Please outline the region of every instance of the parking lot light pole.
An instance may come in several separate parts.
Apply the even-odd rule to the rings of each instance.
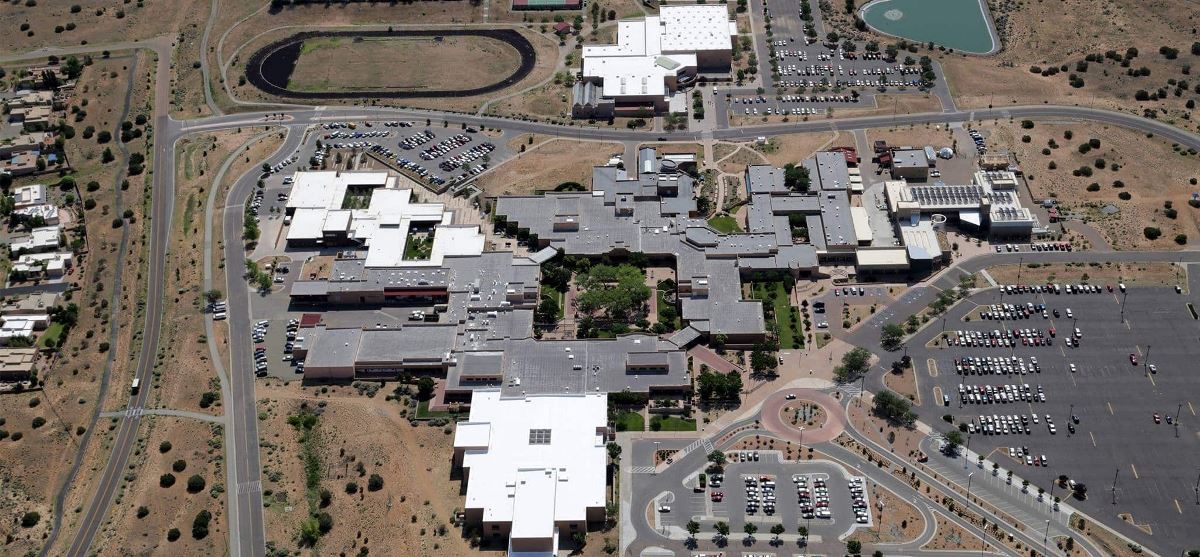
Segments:
[[[657,460],[659,452],[659,448],[660,442],[655,440],[654,445],[654,453],[652,457],[652,461],[655,470],[654,475],[658,475],[657,466]]]
[[[1124,322],[1124,312],[1127,298],[1128,294],[1127,288],[1123,294],[1122,298],[1120,315],[1122,324]]]
[[[1057,482],[1057,476],[1052,476],[1051,489],[1049,493],[1049,497],[1048,500],[1051,504],[1050,508],[1052,513],[1054,508],[1053,505],[1053,495]]]
[[[1194,492],[1196,493],[1196,504],[1200,506],[1200,472],[1198,472],[1197,482],[1194,488]]]
[[[1046,521],[1046,526],[1044,534],[1044,540],[1043,538],[1045,552],[1048,556],[1049,552],[1048,547],[1048,532],[1051,520],[1047,519]]]
[[[972,472],[968,474],[968,481],[966,495],[967,501],[968,507],[971,502],[971,498],[970,494],[971,490],[971,485],[974,473]]]
[[[1145,357],[1143,361],[1143,365],[1147,377],[1150,375],[1149,370],[1148,363],[1150,355],[1151,347],[1148,343]]]
[[[1175,435],[1177,439],[1179,436],[1179,425],[1182,403],[1179,403],[1177,407],[1177,411],[1174,422],[1175,430]]]
[[[964,449],[964,454],[963,456],[964,460],[964,469],[967,469],[969,466],[969,447],[972,436],[968,434]]]

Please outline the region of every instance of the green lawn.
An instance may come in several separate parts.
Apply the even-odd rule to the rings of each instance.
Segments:
[[[56,345],[64,329],[63,324],[56,322],[51,322],[41,337],[41,344],[45,347],[52,347]]]
[[[430,237],[425,237],[415,236],[410,234],[405,245],[405,251],[403,257],[406,260],[428,260],[432,253],[433,239]]]
[[[664,315],[664,309],[674,310],[674,304],[666,300],[665,296],[665,292],[661,290],[657,290],[657,321],[669,326],[673,330],[679,330],[681,327],[681,321],[677,311],[672,311],[672,315],[668,316]]]
[[[644,431],[645,427],[644,419],[638,412],[626,411],[619,414],[615,420],[617,431]]]
[[[789,297],[783,283],[779,281],[754,283],[752,287],[752,297],[766,304],[772,304],[774,309],[779,331],[779,343],[781,349],[792,349],[803,345],[802,322],[799,314],[799,310],[790,305]],[[790,318],[793,311],[797,316],[797,321],[794,328]],[[774,301],[770,300],[769,294],[773,290],[775,294]]]
[[[725,234],[738,233],[744,232],[741,228],[734,217],[727,215],[717,215],[708,220],[709,226],[718,231]]]
[[[696,420],[681,418],[673,416],[654,416],[651,421],[651,431],[696,431]]]
[[[416,415],[417,419],[447,418],[453,420],[457,419],[457,414],[445,411],[437,412],[433,412],[429,411],[429,400],[423,400],[418,403]]]

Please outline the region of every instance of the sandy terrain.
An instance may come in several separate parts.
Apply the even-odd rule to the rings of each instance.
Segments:
[[[874,527],[856,529],[853,537],[865,543],[874,543],[878,542],[899,543],[913,540],[921,535],[925,527],[924,519],[913,505],[872,481],[867,481],[868,501],[870,505]]]
[[[557,139],[540,145],[536,144],[519,156],[509,160],[480,176],[476,184],[489,197],[501,195],[529,195],[538,190],[551,190],[565,182],[575,182],[589,188],[591,184],[591,168],[606,163],[612,155],[622,153],[622,148],[619,144],[575,141],[562,139]]]
[[[769,137],[767,145],[755,145],[754,149],[762,153],[769,164],[780,167],[790,163],[798,164],[803,160],[811,156],[823,147],[841,144],[854,145],[854,140],[851,135],[840,132],[824,132],[820,133],[798,134],[781,135]]]
[[[210,11],[211,6],[208,2],[198,1],[184,6],[178,28],[179,32],[176,47],[173,52],[171,100],[171,112],[175,118],[194,118],[212,115],[204,99],[202,70],[197,66],[201,56],[201,39]],[[215,45],[216,37],[212,36],[209,42]]]
[[[74,0],[70,2],[38,2],[33,7],[24,2],[8,3],[0,13],[0,26],[5,32],[0,40],[0,55],[21,53],[49,45],[66,46],[92,43],[96,44],[143,39],[170,33],[185,26],[196,6],[203,6],[204,14],[208,12],[209,2],[202,0],[183,0],[168,2],[125,3],[108,0]],[[78,13],[70,13],[73,5],[81,6]],[[29,23],[29,30],[21,31],[20,26]],[[64,27],[61,33],[55,33],[57,25]],[[97,16],[97,9],[104,12]]]
[[[259,389],[265,501],[269,503],[266,513],[268,539],[281,548],[295,548],[298,528],[308,509],[297,431],[285,421],[305,403],[320,414],[317,427],[321,487],[331,492],[331,503],[325,510],[334,517],[334,528],[317,544],[321,554],[357,553],[361,545],[386,553],[388,548],[405,547],[407,555],[419,556],[475,554],[462,534],[452,523],[454,510],[461,508],[460,483],[451,473],[453,426],[410,425],[406,417],[408,409],[399,402],[385,400],[396,384],[385,384],[373,398],[358,394],[353,387],[330,387],[325,394],[318,389],[268,382]],[[369,475],[378,474],[385,480],[381,491],[366,490]],[[346,484],[354,481],[359,488],[354,494],[347,493]]]
[[[935,512],[936,522],[936,533],[934,538],[921,548],[931,550],[977,550],[984,549],[984,541],[944,517],[941,512]]]
[[[78,135],[66,145],[68,158],[75,164],[80,197],[95,200],[96,207],[86,211],[86,244],[77,251],[78,258],[75,282],[88,287],[63,300],[80,305],[79,320],[55,361],[42,364],[39,377],[47,390],[37,394],[41,404],[31,409],[26,398],[3,396],[0,401],[8,420],[9,441],[0,443],[0,475],[20,478],[13,482],[0,482],[0,500],[22,500],[21,506],[40,511],[45,526],[51,517],[48,505],[76,454],[81,428],[87,428],[98,397],[99,382],[108,352],[117,351],[106,408],[123,407],[133,324],[142,322],[136,312],[139,271],[142,267],[140,239],[144,175],[131,178],[127,191],[112,182],[117,162],[101,163],[100,155],[107,145],[98,145],[95,137],[85,140],[81,136],[86,125],[101,130],[116,130],[126,85],[132,77],[136,83],[149,84],[150,63],[143,59],[138,75],[130,76],[131,56],[97,61],[83,73],[72,105],[88,99],[87,114],[81,122],[74,122]],[[113,203],[119,194],[127,208],[133,209],[136,221],[122,223],[131,233],[125,267],[116,270],[113,265],[122,228],[113,228]],[[121,335],[115,345],[108,346],[110,300],[115,271],[123,273],[120,318]],[[88,487],[96,466],[108,452],[99,437],[94,438],[74,486]],[[147,96],[145,87],[135,87],[131,118],[145,106]],[[65,508],[70,510],[81,504],[85,490],[76,490],[69,495]],[[40,547],[35,543],[11,545],[6,550],[17,553]],[[130,149],[137,152],[145,149],[145,137],[130,141]],[[47,424],[32,432],[31,419],[41,416]],[[64,533],[70,533],[75,514],[67,514]],[[25,437],[17,442],[11,441],[11,435],[19,430]],[[86,191],[90,181],[99,183],[95,191]]]
[[[1007,104],[1069,104],[1092,105],[1141,113],[1142,108],[1168,107],[1173,116],[1182,115],[1187,97],[1170,97],[1167,101],[1139,103],[1132,100],[1137,89],[1152,90],[1165,86],[1167,78],[1188,79],[1180,70],[1192,61],[1188,53],[1194,39],[1192,22],[1200,13],[1197,5],[1170,1],[1105,0],[1099,4],[1082,0],[1066,0],[1053,3],[1022,3],[1019,9],[999,9],[999,4],[993,3],[993,14],[1001,23],[1006,48],[998,56],[986,58],[939,54],[959,107],[1001,106]],[[1131,77],[1117,61],[1091,62],[1085,72],[1079,72],[1075,65],[1090,53],[1103,54],[1110,49],[1123,56],[1128,47],[1137,47],[1139,55],[1131,61],[1130,69],[1145,67],[1151,69],[1151,76]],[[1029,70],[1035,65],[1044,68],[1067,64],[1067,70],[1046,78]],[[1177,60],[1169,60],[1158,52],[1165,45],[1181,50]],[[1085,81],[1084,88],[1072,88],[1067,79],[1073,72]],[[919,54],[928,54],[923,47]],[[1006,3],[1015,8],[1018,3]]]
[[[195,420],[167,417],[147,417],[142,424],[138,452],[131,459],[131,466],[138,470],[118,493],[104,529],[97,536],[93,550],[100,554],[144,554],[163,552],[181,555],[193,554],[224,554],[227,550],[227,534],[225,530],[224,469],[221,427]],[[204,509],[212,515],[208,535],[196,540],[192,534],[193,520]],[[187,483],[194,474],[204,479],[205,487],[196,493],[189,493]],[[162,488],[160,476],[170,473],[175,477],[175,484]],[[168,530],[176,528],[181,534],[176,541],[168,541]],[[170,441],[170,449],[165,453],[160,450],[162,441]],[[140,506],[149,511],[142,519],[137,516]],[[182,471],[177,471],[180,459],[184,462]]]
[[[1190,182],[1200,177],[1200,161],[1185,152],[1176,152],[1171,143],[1121,128],[1087,123],[1038,124],[1032,129],[1024,129],[1019,125],[1004,123],[982,125],[992,152],[1011,151],[1030,179],[1028,183],[1033,199],[1056,198],[1066,211],[1077,213],[1103,233],[1116,249],[1181,249],[1174,239],[1177,234],[1186,234],[1190,243],[1200,240],[1197,224],[1197,209],[1187,206],[1191,193],[1200,189]],[[1158,227],[1163,235],[1155,241],[1147,240],[1141,232],[1147,226]],[[1100,140],[1100,146],[1081,155],[1078,147],[1092,139]],[[1166,216],[1163,204],[1170,201],[1178,215],[1174,220]],[[1111,203],[1120,210],[1114,215],[1104,215],[1100,209]],[[1091,176],[1074,176],[1073,172],[1083,167],[1090,167]],[[1091,183],[1098,183],[1098,191],[1086,191]],[[1021,138],[1027,134],[1031,141],[1025,144]],[[1131,195],[1129,200],[1119,199],[1122,194]],[[1049,146],[1052,139],[1058,148]],[[1070,130],[1071,140],[1064,137]],[[1057,168],[1049,168],[1052,162]]]

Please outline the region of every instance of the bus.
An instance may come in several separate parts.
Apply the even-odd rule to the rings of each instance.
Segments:
[[[137,394],[139,390],[140,384],[140,379],[135,377],[132,381],[131,390],[131,394]]]

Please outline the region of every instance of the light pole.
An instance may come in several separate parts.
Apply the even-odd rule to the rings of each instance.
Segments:
[[[968,468],[970,458],[969,457],[969,447],[972,436],[968,434],[964,449],[964,456],[963,454],[964,462],[964,469]]]
[[[1054,500],[1053,494],[1057,483],[1057,476],[1053,476],[1051,483],[1051,489],[1049,493],[1049,499],[1051,511],[1049,512],[1053,512],[1054,506],[1053,508]]]
[[[971,489],[971,485],[974,473],[972,472],[968,474],[967,494],[966,492],[967,501],[968,507],[971,502],[971,498],[970,493]]]
[[[1196,493],[1196,504],[1200,506],[1200,472],[1198,472],[1197,482],[1194,488],[1194,492]]]
[[[657,463],[659,452],[659,448],[660,442],[655,440],[654,445],[654,454],[652,458],[652,462],[654,465],[654,475],[658,475],[657,467]]]
[[[1122,324],[1124,322],[1124,311],[1128,294],[1128,289],[1123,294],[1122,298],[1120,316]]]
[[[1174,422],[1175,430],[1175,435],[1177,439],[1179,436],[1179,425],[1181,409],[1182,404],[1180,402],[1177,407],[1177,411]]]
[[[1143,361],[1143,366],[1145,370],[1146,376],[1149,377],[1149,368],[1148,363],[1150,356],[1151,346],[1149,343],[1147,346],[1147,351],[1145,357]]]
[[[1119,468],[1117,468],[1114,474],[1114,478],[1111,490],[1112,492],[1112,504],[1116,505],[1117,481],[1119,474]]]
[[[1044,550],[1047,555],[1049,554],[1048,545],[1048,532],[1050,524],[1050,520],[1048,519],[1045,521],[1046,525],[1043,542],[1044,544]]]
[[[799,455],[798,459],[802,459],[803,455],[803,434],[806,428],[804,427],[799,427],[799,451],[800,455]]]

